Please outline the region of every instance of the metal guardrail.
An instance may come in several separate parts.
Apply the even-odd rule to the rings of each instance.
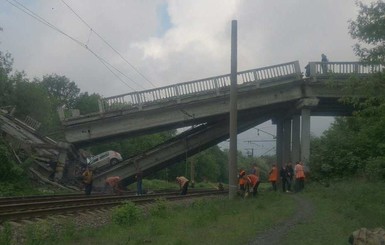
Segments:
[[[309,62],[309,70],[306,75],[314,78],[318,77],[334,75],[366,75],[368,74],[382,71],[385,67],[381,65],[368,64],[357,62]]]
[[[174,100],[178,101],[182,98],[204,93],[208,94],[212,93],[213,94],[219,95],[223,89],[229,90],[231,81],[230,80],[230,74],[213,77],[192,81],[177,84],[148,90],[135,92],[104,98],[99,101],[99,106],[100,112],[103,112],[135,107],[141,109],[144,104],[146,104],[168,100]],[[296,78],[300,79],[302,76],[298,60],[297,61],[287,63],[250,70],[242,71],[237,74],[237,82],[239,86],[250,82],[266,82],[286,78]]]

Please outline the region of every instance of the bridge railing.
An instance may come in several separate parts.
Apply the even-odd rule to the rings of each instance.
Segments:
[[[197,94],[210,93],[219,95],[220,91],[223,89],[229,89],[231,81],[230,80],[230,74],[213,77],[192,81],[177,84],[148,90],[135,92],[104,98],[99,101],[99,106],[100,112],[110,111],[134,107],[141,109],[144,104],[148,104],[154,102],[158,102],[168,100],[179,100],[184,97],[193,96]],[[301,79],[301,74],[300,67],[298,61],[244,71],[237,73],[237,80],[238,86],[250,82],[266,82],[291,77]]]
[[[308,76],[316,78],[317,77],[330,76],[331,74],[340,75],[354,75],[352,74],[361,75],[367,75],[371,73],[383,71],[384,67],[385,66],[379,65],[367,64],[359,62],[309,62],[309,67],[310,69],[307,75]]]

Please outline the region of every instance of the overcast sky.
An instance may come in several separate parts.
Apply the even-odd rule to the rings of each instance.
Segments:
[[[238,23],[238,71],[284,63],[299,60],[302,69],[310,61],[320,61],[322,53],[325,53],[330,61],[357,61],[352,49],[354,42],[348,33],[348,21],[357,17],[358,9],[352,0],[237,0],[186,0],[180,1],[168,0],[40,0],[5,0],[0,3],[0,50],[10,52],[14,59],[14,69],[26,72],[28,78],[40,77],[54,73],[66,76],[77,84],[81,92],[98,93],[105,97],[187,81],[230,73],[230,43],[231,21],[235,19]],[[312,132],[318,135],[329,126],[332,118],[312,119]],[[95,55],[111,64],[114,75]],[[11,3],[26,11],[24,12],[15,7]],[[49,23],[50,27],[37,20]],[[25,13],[31,13],[35,18]]]

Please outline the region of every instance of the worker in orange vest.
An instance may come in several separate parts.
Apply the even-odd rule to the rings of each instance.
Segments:
[[[176,181],[177,181],[180,187],[181,192],[180,195],[186,195],[187,193],[188,187],[189,185],[189,181],[186,177],[182,176],[178,176],[180,177],[176,177]]]
[[[269,182],[271,182],[273,190],[275,191],[277,190],[277,186],[276,184],[278,177],[278,170],[275,163],[274,165],[273,163],[272,168],[269,172]]]
[[[246,189],[246,179],[243,177],[247,174],[246,173],[243,169],[241,169],[238,175],[239,190],[240,189],[243,193]]]
[[[298,192],[303,190],[304,188],[304,182],[305,176],[304,171],[303,162],[300,161],[296,163],[295,168],[294,167],[296,181],[295,186],[296,186],[295,191]]]
[[[254,174],[249,174],[251,175],[247,175],[247,177],[249,181],[249,191],[252,192],[253,197],[255,197],[257,195],[257,191],[259,184],[260,183],[259,178],[258,176]]]
[[[242,169],[241,169],[238,175],[238,179],[239,189],[240,193],[239,191],[240,196],[244,197],[246,193],[246,186],[248,182],[247,181],[246,176],[246,172]]]
[[[119,176],[114,176],[110,177],[107,177],[105,180],[104,192],[107,193],[105,192],[113,193],[121,195],[122,194],[122,190],[120,188],[120,180],[121,180]]]

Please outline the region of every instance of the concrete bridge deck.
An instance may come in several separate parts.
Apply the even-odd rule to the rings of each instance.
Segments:
[[[228,121],[230,104],[230,74],[149,90],[131,93],[105,98],[99,102],[100,112],[68,118],[61,117],[67,140],[75,145],[82,146],[93,144],[97,142],[158,132],[165,130],[195,125],[204,124],[199,130],[185,133],[185,137],[178,137],[173,141],[164,144],[146,154],[134,157],[98,176],[99,183],[104,175],[119,175],[123,177],[126,183],[132,183],[134,174],[140,169],[146,175],[153,171],[163,168],[177,161],[182,156],[193,154],[228,138]],[[345,81],[353,75],[358,76],[366,76],[375,71],[379,71],[383,68],[379,66],[369,66],[356,62],[309,62],[309,77],[304,77],[300,69],[299,62],[295,61],[279,65],[244,71],[238,73],[238,96],[239,132],[243,131],[271,119],[277,123],[277,152],[278,162],[290,159],[298,159],[307,160],[309,152],[309,140],[310,126],[310,115],[348,115],[352,110],[345,105],[338,103],[341,93],[339,86],[330,86],[329,81]],[[302,127],[308,128],[308,132],[298,127],[300,115],[302,119]],[[292,142],[287,138],[294,138]]]

